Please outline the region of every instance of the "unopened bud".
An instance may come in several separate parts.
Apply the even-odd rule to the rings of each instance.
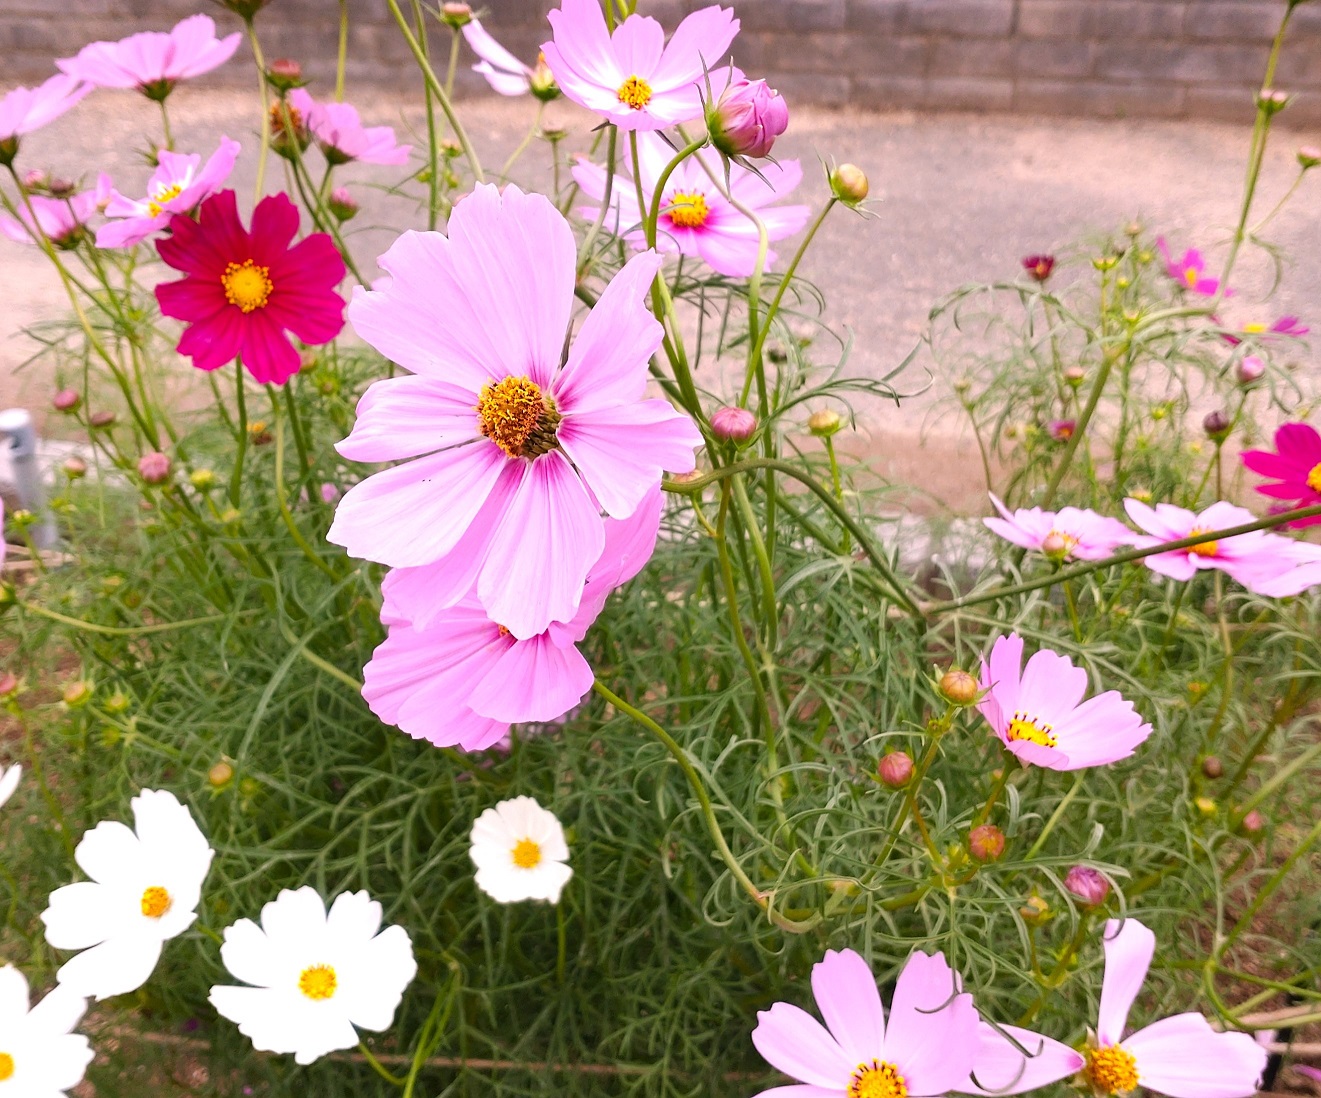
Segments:
[[[969,673],[960,669],[951,669],[942,676],[939,683],[939,689],[942,696],[954,706],[970,706],[976,701],[979,691],[979,685],[977,679]]]
[[[77,410],[81,403],[81,394],[75,389],[64,389],[56,393],[52,399],[52,406],[58,411],[64,413],[71,413]]]
[[[1253,384],[1265,375],[1266,367],[1264,361],[1256,356],[1246,356],[1238,362],[1235,372],[1239,385],[1248,386]]]
[[[463,27],[472,21],[473,17],[472,9],[468,3],[458,2],[444,2],[441,7],[440,17],[443,22],[456,29]]]
[[[1213,798],[1205,796],[1199,796],[1194,799],[1194,804],[1201,815],[1207,818],[1212,818],[1217,814],[1218,808],[1216,801]]]
[[[808,420],[808,428],[812,435],[822,438],[829,438],[838,432],[842,426],[842,419],[839,414],[829,409],[822,409],[812,414]]]
[[[1111,886],[1106,877],[1092,867],[1079,865],[1070,869],[1064,880],[1064,886],[1073,896],[1086,906],[1097,907],[1106,902]]]
[[[912,758],[905,751],[891,751],[882,757],[878,764],[878,775],[881,782],[888,787],[894,789],[903,788],[910,781],[914,767]]]
[[[541,137],[553,144],[563,140],[568,136],[568,132],[566,128],[559,126],[545,126],[540,130]]]
[[[233,766],[228,762],[223,760],[214,764],[208,771],[207,779],[209,784],[216,789],[221,789],[225,787],[233,780],[235,773]]]
[[[46,184],[46,188],[52,197],[59,198],[69,198],[77,191],[77,184],[71,180],[59,177],[50,177]]]
[[[998,860],[1004,852],[1007,840],[999,827],[988,823],[972,828],[969,834],[968,849],[972,857],[979,862],[992,862]]]
[[[222,524],[229,525],[237,524],[243,515],[240,510],[231,507],[227,509],[219,515],[219,520]]]
[[[1072,547],[1068,539],[1058,533],[1052,532],[1041,543],[1041,551],[1048,559],[1062,561],[1069,555]]]
[[[117,715],[126,711],[130,705],[130,699],[123,691],[117,690],[107,698],[103,704],[103,708],[109,713]]]
[[[333,216],[341,223],[352,219],[359,211],[359,206],[348,189],[344,187],[337,187],[332,190],[327,203],[327,207]]]
[[[93,688],[91,684],[83,680],[77,680],[65,685],[62,692],[62,699],[65,705],[70,708],[80,708],[86,705],[93,695]]]
[[[1220,759],[1216,756],[1207,756],[1203,761],[1201,767],[1203,775],[1210,779],[1219,779],[1223,774],[1223,765]]]
[[[298,61],[286,58],[280,58],[272,62],[266,74],[268,82],[281,93],[287,92],[295,88],[303,86],[308,82],[303,78],[301,66]]]
[[[840,201],[851,207],[855,207],[865,199],[869,192],[869,182],[865,173],[855,165],[846,163],[837,167],[831,174],[829,180],[832,191]]]
[[[1036,926],[1045,923],[1053,916],[1049,905],[1043,897],[1034,894],[1019,908],[1019,915],[1030,925]]]
[[[1301,169],[1305,171],[1321,165],[1321,148],[1314,146],[1302,146],[1297,151],[1297,159]]]
[[[1067,384],[1072,388],[1077,389],[1081,384],[1085,378],[1086,374],[1083,368],[1075,365],[1067,368],[1064,372],[1064,378]]]
[[[1107,254],[1105,255],[1093,258],[1092,263],[1093,267],[1098,271],[1105,272],[1112,270],[1117,264],[1119,260],[1119,256],[1114,254]]]
[[[80,479],[85,476],[88,468],[85,461],[75,456],[71,456],[62,464],[62,469],[66,477],[70,480],[75,480]]]
[[[1229,433],[1232,425],[1230,420],[1222,410],[1213,410],[1206,415],[1203,420],[1203,429],[1207,436],[1214,441],[1223,441]]]
[[[1242,832],[1247,835],[1254,836],[1259,834],[1265,829],[1266,823],[1265,819],[1259,811],[1253,809],[1243,816],[1239,826]]]
[[[171,460],[166,454],[156,451],[151,451],[141,456],[137,465],[138,471],[144,482],[150,485],[159,485],[169,481],[171,470]]]
[[[113,426],[116,420],[116,414],[112,411],[99,411],[92,414],[89,418],[89,425],[95,429],[105,429]]]
[[[200,491],[205,491],[211,488],[216,483],[216,475],[211,469],[202,468],[193,471],[189,476],[189,481],[194,488]]]
[[[687,487],[703,479],[707,474],[698,468],[685,473],[672,475],[666,478],[666,485],[671,490],[681,492],[692,492],[698,489]]]
[[[757,427],[756,417],[746,409],[735,406],[723,406],[715,411],[711,418],[712,433],[719,439],[741,443],[745,442],[755,434]]]
[[[1259,109],[1270,116],[1285,109],[1289,104],[1292,97],[1287,93],[1276,89],[1262,88],[1256,96],[1256,104]]]
[[[12,698],[16,696],[19,691],[20,684],[16,676],[10,672],[4,672],[0,677],[0,697],[7,698]]]
[[[558,98],[561,92],[548,65],[545,60],[544,55],[539,52],[537,62],[529,76],[529,89],[532,95],[542,103],[550,102]]]

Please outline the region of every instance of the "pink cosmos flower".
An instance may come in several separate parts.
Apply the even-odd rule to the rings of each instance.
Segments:
[[[130,247],[166,228],[175,213],[188,214],[205,198],[219,190],[232,171],[240,150],[238,142],[222,137],[219,147],[202,167],[200,154],[184,155],[161,149],[157,155],[158,166],[148,183],[145,198],[130,199],[112,189],[105,211],[107,218],[119,219],[98,229],[96,241],[99,248]]]
[[[1067,507],[1056,513],[1036,508],[1015,510],[1012,514],[998,497],[991,493],[990,498],[1002,518],[983,518],[984,524],[995,533],[1016,545],[1063,560],[1099,560],[1111,554],[1119,545],[1128,544],[1134,535],[1122,522],[1089,510]]]
[[[243,364],[258,382],[282,384],[298,371],[302,359],[286,334],[286,330],[307,344],[324,344],[335,338],[343,328],[343,301],[335,289],[346,273],[344,263],[329,236],[318,232],[291,246],[299,225],[299,211],[284,193],[264,198],[253,211],[250,233],[240,223],[234,191],[226,190],[203,200],[197,221],[178,213],[169,221],[170,237],[155,242],[164,263],[186,274],[182,280],[157,285],[155,292],[162,314],[189,323],[177,348],[197,369],[214,370],[242,357]]]
[[[553,623],[545,633],[519,640],[486,613],[472,588],[476,573],[435,564],[391,571],[384,580],[382,619],[390,629],[364,670],[363,696],[377,716],[415,738],[476,752],[497,745],[508,736],[511,724],[554,721],[576,706],[592,687],[594,674],[576,646],[603,608],[609,593],[638,574],[654,551],[663,502],[658,484],[628,519],[604,521],[605,547],[589,572],[579,609],[570,621]],[[469,590],[455,603],[452,590],[466,586]]]
[[[1140,1087],[1171,1098],[1252,1098],[1267,1062],[1267,1051],[1247,1033],[1214,1031],[1202,1015],[1190,1012],[1165,1018],[1123,1038],[1127,1018],[1154,956],[1155,937],[1151,930],[1132,917],[1107,921],[1103,937],[1105,968],[1095,1037],[1082,1052],[1040,1034],[1010,1026],[1000,1027],[1030,1054],[1026,1056],[991,1026],[983,1024],[975,1074],[981,1093],[1010,1095],[1034,1090],[1080,1072],[1096,1094],[1121,1095]]]
[[[728,156],[763,158],[769,155],[775,141],[787,128],[789,117],[786,101],[762,79],[752,81],[740,76],[736,79],[732,65],[727,85],[707,111],[708,132],[715,147]]]
[[[494,91],[503,96],[517,96],[530,92],[543,101],[548,101],[558,97],[560,91],[545,61],[544,55],[539,55],[535,69],[525,65],[496,41],[475,17],[462,27],[462,32],[468,45],[482,60],[471,68],[482,75]]]
[[[17,206],[18,218],[5,212],[0,214],[0,233],[17,243],[36,244],[43,235],[56,247],[62,249],[74,248],[86,238],[88,222],[106,200],[111,191],[110,176],[101,172],[95,188],[62,198],[31,195]],[[26,206],[31,202],[31,214]]]
[[[1143,558],[1143,562],[1154,572],[1181,581],[1189,581],[1199,570],[1219,569],[1249,590],[1265,594],[1261,586],[1297,564],[1293,541],[1261,530],[1232,537],[1205,542],[1190,548],[1159,553]],[[1135,547],[1144,548],[1204,533],[1251,523],[1257,518],[1251,512],[1226,502],[1217,502],[1198,514],[1170,504],[1158,504],[1153,508],[1132,498],[1125,500],[1125,508],[1131,520],[1150,536],[1135,536],[1132,543]]]
[[[1278,428],[1275,435],[1275,452],[1260,450],[1244,451],[1241,456],[1244,466],[1252,472],[1272,479],[1274,483],[1257,485],[1255,491],[1268,497],[1288,501],[1291,507],[1304,507],[1321,504],[1321,434],[1305,423],[1285,423]],[[1289,523],[1293,528],[1321,524],[1321,515]]]
[[[1264,323],[1258,322],[1245,323],[1237,332],[1224,331],[1221,337],[1231,345],[1238,345],[1246,338],[1254,338],[1263,341],[1278,337],[1300,338],[1308,334],[1310,330],[1308,326],[1301,324],[1298,317],[1287,315],[1281,317],[1268,327]]]
[[[215,69],[227,61],[237,49],[241,36],[238,32],[217,40],[215,22],[208,16],[199,14],[184,19],[168,32],[141,32],[114,42],[100,41],[87,44],[75,57],[58,60],[55,64],[63,72],[101,88],[135,88],[153,100],[163,100],[179,80],[195,77]]]
[[[1047,428],[1047,433],[1052,440],[1059,442],[1066,442],[1071,439],[1076,430],[1077,425],[1075,420],[1070,419],[1048,421]]]
[[[576,245],[570,226],[544,196],[482,184],[453,209],[448,235],[406,231],[379,261],[391,279],[381,290],[356,289],[348,317],[360,337],[414,375],[379,381],[361,399],[353,433],[337,447],[344,457],[364,462],[406,461],[351,488],[341,501],[328,538],[355,555],[397,567],[435,563],[476,573],[478,598],[491,617],[524,641],[575,617],[589,567],[600,557],[604,540],[599,511],[621,519],[630,516],[664,471],[690,472],[701,436],[692,422],[662,399],[644,400],[648,361],[663,333],[643,301],[661,260],[652,252],[633,258],[606,288],[571,343],[567,343],[576,281]]]
[[[749,277],[755,267],[759,244],[757,225],[735,207],[721,192],[725,170],[718,153],[706,150],[684,160],[669,177],[658,220],[657,245],[661,251],[702,258],[714,271],[732,277]],[[771,204],[790,193],[802,179],[798,160],[762,164],[757,174],[732,162],[729,167],[729,192],[744,206],[754,210],[766,225],[769,239],[775,242],[800,231],[812,211],[805,205],[776,206]],[[646,247],[634,183],[616,178],[611,197],[612,213],[606,225],[637,249]],[[643,194],[649,199],[673,153],[659,136],[639,134],[638,145]],[[573,169],[574,178],[585,195],[600,202],[605,194],[606,170],[581,159]],[[600,207],[582,207],[578,212],[582,217],[595,220]],[[768,250],[765,268],[770,269],[776,253]]]
[[[740,26],[731,9],[712,6],[689,14],[679,25],[667,45],[662,24],[649,17],[633,14],[609,32],[599,0],[563,0],[560,8],[549,13],[554,39],[542,45],[542,52],[564,95],[624,130],[656,130],[702,116],[701,85],[706,72],[715,68],[725,56]]]
[[[1072,770],[1111,763],[1129,756],[1152,732],[1151,724],[1144,723],[1132,704],[1112,690],[1082,701],[1088,685],[1087,673],[1062,655],[1047,649],[1036,652],[1023,668],[1023,640],[1015,633],[995,639],[989,661],[982,660],[980,686],[985,693],[976,706],[1008,750],[1023,763],[1058,770]]]
[[[1213,296],[1220,290],[1220,281],[1205,275],[1206,263],[1200,249],[1188,249],[1177,261],[1170,251],[1165,240],[1162,236],[1157,241],[1157,245],[1165,262],[1167,274],[1185,291],[1206,296]],[[1225,296],[1232,296],[1232,291],[1227,290]]]
[[[295,88],[287,94],[295,122],[303,121],[328,162],[337,165],[356,160],[365,163],[388,165],[401,165],[407,163],[411,145],[397,145],[393,128],[389,126],[364,127],[357,109],[350,104],[337,102],[317,102],[304,88]]]
[[[9,165],[17,154],[19,138],[44,126],[67,111],[93,90],[93,86],[73,77],[58,73],[35,88],[17,87],[0,98],[0,164]]]
[[[953,1090],[968,1090],[979,1043],[979,1019],[970,994],[961,992],[961,981],[941,954],[912,953],[898,978],[887,1019],[877,986],[866,962],[857,952],[829,950],[812,969],[812,993],[826,1025],[796,1006],[781,1001],[760,1013],[751,1040],[768,1063],[803,1084],[761,1091],[758,1098],[855,1098],[864,1095],[938,1096]]]

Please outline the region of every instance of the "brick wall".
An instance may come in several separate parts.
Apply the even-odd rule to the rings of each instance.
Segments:
[[[1187,117],[1239,120],[1252,117],[1252,93],[1258,86],[1285,0],[730,0],[743,21],[735,55],[744,69],[769,76],[791,100],[836,106],[1016,111],[1064,115]],[[50,59],[89,40],[163,26],[202,8],[228,27],[238,27],[238,20],[205,0],[0,0],[0,81],[32,82],[51,72]],[[324,78],[334,70],[338,0],[273,0],[257,21],[268,56],[297,56],[311,73]],[[415,70],[383,0],[350,0],[352,23],[350,79],[397,85],[416,84]],[[1297,7],[1275,84],[1300,96],[1282,120],[1303,125],[1321,124],[1321,0],[1309,0]],[[530,59],[546,34],[545,12],[556,0],[483,0],[487,25],[517,54]],[[642,0],[640,7],[672,26],[679,17],[708,0]],[[251,76],[235,65],[213,79],[246,80]],[[483,87],[465,68],[461,88],[474,92]],[[447,33],[439,27],[434,48],[447,50]]]

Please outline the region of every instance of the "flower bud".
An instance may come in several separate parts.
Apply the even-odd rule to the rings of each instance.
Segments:
[[[126,712],[130,705],[130,698],[122,691],[116,690],[103,702],[103,707],[106,712],[116,715]]]
[[[19,691],[20,686],[19,681],[13,673],[9,672],[4,672],[0,677],[0,698],[12,698],[16,696]]]
[[[239,510],[231,507],[227,509],[219,515],[219,521],[225,525],[234,525],[240,522],[243,513]]]
[[[1067,368],[1063,375],[1066,382],[1070,387],[1075,389],[1079,388],[1086,375],[1085,370],[1081,367],[1076,365]]]
[[[268,0],[217,0],[221,5],[243,18],[246,22],[250,22],[259,10],[265,6]]]
[[[208,770],[207,779],[209,784],[215,789],[223,789],[233,780],[235,773],[233,766],[227,761],[222,760],[216,763]]]
[[[443,22],[456,29],[461,28],[471,22],[473,18],[472,8],[468,3],[460,2],[444,2],[441,7],[440,17]]]
[[[87,469],[87,465],[85,461],[75,456],[72,456],[63,463],[62,468],[65,476],[71,481],[80,479],[86,475]]]
[[[1092,264],[1095,269],[1100,272],[1107,272],[1111,270],[1118,264],[1119,256],[1114,254],[1107,254],[1102,256],[1096,257],[1092,260]]]
[[[1232,424],[1224,412],[1220,410],[1213,410],[1206,415],[1203,420],[1203,429],[1207,436],[1214,441],[1223,441],[1229,434]]]
[[[1058,442],[1067,442],[1073,435],[1076,429],[1076,421],[1072,419],[1050,421],[1047,425],[1047,432],[1052,439]]]
[[[998,860],[1004,852],[1006,844],[1005,836],[997,826],[988,823],[972,828],[969,834],[968,849],[972,857],[979,862],[992,862]]]
[[[1256,104],[1259,110],[1269,115],[1273,115],[1285,109],[1291,101],[1292,97],[1287,93],[1276,89],[1262,88],[1256,96]]]
[[[46,188],[51,196],[55,198],[69,198],[77,191],[77,185],[74,181],[60,177],[51,176],[46,183]]]
[[[812,414],[808,420],[808,428],[812,435],[822,438],[829,438],[838,432],[842,426],[842,419],[837,413],[829,409],[822,409]]]
[[[544,126],[541,130],[541,136],[546,140],[554,144],[565,139],[569,133],[566,128],[558,126]]]
[[[81,394],[75,389],[64,389],[57,392],[52,399],[52,406],[58,411],[64,413],[71,413],[76,411],[81,403]]]
[[[1264,361],[1256,356],[1246,356],[1236,364],[1236,377],[1240,385],[1247,386],[1252,385],[1264,375],[1266,369]]]
[[[1250,836],[1255,836],[1259,834],[1265,829],[1266,823],[1265,819],[1259,811],[1253,809],[1243,816],[1239,826],[1243,833]]]
[[[881,758],[878,764],[878,775],[881,782],[888,787],[894,789],[903,788],[910,781],[914,767],[912,758],[904,751],[897,750],[889,752]]]
[[[782,97],[763,80],[740,79],[729,84],[706,110],[706,121],[712,144],[725,155],[761,158],[768,156],[777,137],[784,132],[788,124],[788,109]]]
[[[1062,561],[1069,555],[1072,547],[1068,539],[1058,533],[1050,532],[1041,544],[1041,551],[1048,559]]]
[[[686,473],[680,474],[674,474],[666,478],[666,485],[670,490],[682,492],[692,492],[697,490],[687,486],[702,479],[707,474],[700,469],[695,469]]]
[[[1045,899],[1039,895],[1033,894],[1019,909],[1020,916],[1030,925],[1036,926],[1046,923],[1052,916],[1051,910]]]
[[[192,486],[199,491],[205,491],[213,487],[216,481],[216,475],[211,469],[202,468],[193,471],[189,476],[189,480]]]
[[[558,98],[561,93],[560,89],[542,53],[539,52],[537,62],[529,76],[529,89],[532,95],[542,103],[550,102]],[[559,131],[560,137],[564,136],[564,131]],[[543,131],[544,135],[549,136],[549,131]]]
[[[1064,883],[1065,889],[1086,906],[1097,907],[1106,902],[1111,886],[1106,877],[1090,866],[1077,865],[1070,869],[1065,878]]]
[[[723,406],[715,411],[711,418],[712,433],[719,439],[740,443],[745,442],[755,434],[757,427],[756,417],[746,409],[735,406]]]
[[[309,147],[311,136],[307,121],[300,110],[283,97],[270,107],[270,119],[271,149],[284,158],[292,161]]]
[[[352,219],[359,211],[359,206],[347,187],[336,187],[331,192],[327,204],[328,209],[337,220],[342,223]]]
[[[1205,796],[1199,796],[1194,799],[1194,805],[1198,810],[1201,815],[1207,818],[1214,818],[1218,811],[1218,806],[1216,802],[1213,798]]]
[[[939,683],[939,690],[942,696],[954,706],[970,706],[976,701],[979,691],[979,685],[977,679],[969,673],[960,669],[951,669],[942,676]]]
[[[1304,172],[1321,164],[1321,147],[1313,146],[1302,146],[1297,151],[1297,161]]]
[[[831,173],[829,180],[832,191],[840,201],[851,207],[855,207],[865,199],[869,192],[869,181],[864,172],[854,164],[846,163],[841,165]]]
[[[265,74],[268,83],[279,92],[283,94],[293,89],[306,85],[308,81],[304,78],[300,63],[296,60],[285,58],[273,60]]]
[[[40,192],[45,190],[47,184],[48,174],[42,169],[32,169],[23,174],[21,181],[22,188],[29,192]]]
[[[89,702],[93,693],[93,685],[83,680],[76,680],[65,685],[62,692],[63,703],[70,708],[81,708]]]
[[[1023,267],[1034,280],[1044,283],[1050,277],[1056,262],[1055,256],[1048,254],[1025,256],[1021,261]]]
[[[1204,776],[1210,779],[1219,779],[1223,774],[1223,765],[1220,759],[1215,756],[1208,756],[1202,760],[1201,770]]]
[[[116,420],[116,414],[112,411],[99,411],[92,414],[89,418],[89,425],[94,429],[105,429],[113,426]]]
[[[171,467],[171,460],[166,454],[156,451],[151,451],[141,456],[136,467],[144,482],[150,485],[161,485],[170,479]]]

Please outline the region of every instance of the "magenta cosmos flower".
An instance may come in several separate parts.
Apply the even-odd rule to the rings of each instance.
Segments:
[[[726,178],[719,154],[708,151],[689,157],[670,175],[657,224],[657,246],[661,251],[700,258],[718,273],[733,277],[749,277],[755,268],[760,240],[756,224],[731,203],[714,180]],[[734,163],[729,164],[729,189],[735,199],[756,212],[766,226],[769,239],[776,242],[801,230],[812,210],[806,205],[771,205],[789,194],[802,179],[798,160],[762,164],[755,173]],[[617,179],[612,190],[612,215],[606,223],[617,234],[623,234],[634,249],[646,248],[634,183]],[[643,195],[652,195],[673,153],[660,137],[646,133],[637,138]],[[576,182],[587,197],[602,201],[605,191],[606,169],[582,160],[572,170]],[[579,216],[595,220],[600,207],[582,207]],[[768,250],[765,267],[771,268],[776,252]]]
[[[1145,978],[1154,952],[1155,934],[1136,919],[1107,920],[1103,937],[1105,965],[1096,1032],[1081,1052],[1048,1037],[1011,1026],[1000,1027],[1031,1054],[1026,1058],[1009,1040],[984,1023],[975,1075],[983,1093],[1013,1095],[1042,1087],[1079,1073],[1097,1095],[1125,1095],[1139,1087],[1173,1098],[1249,1098],[1256,1093],[1268,1054],[1248,1033],[1214,1031],[1203,1016],[1191,1012],[1164,1018],[1124,1038],[1128,1015]]]
[[[576,647],[601,611],[610,593],[640,571],[654,551],[663,501],[657,485],[627,520],[604,520],[605,548],[590,570],[578,610],[570,621],[553,623],[546,632],[521,640],[489,616],[474,592],[475,570],[452,569],[443,564],[393,570],[384,580],[382,618],[390,632],[364,669],[363,695],[375,715],[417,739],[474,751],[494,746],[506,738],[513,723],[556,721],[577,705],[593,685],[593,671]],[[467,591],[454,603],[452,591],[466,587]]]
[[[656,130],[702,116],[701,87],[706,73],[722,62],[740,26],[731,9],[712,6],[689,14],[679,25],[667,45],[662,24],[649,17],[633,14],[609,32],[600,0],[563,0],[561,7],[548,13],[554,39],[542,45],[542,52],[564,95],[624,130]]]
[[[115,220],[98,229],[96,244],[102,248],[130,247],[166,228],[175,213],[188,214],[204,199],[218,190],[231,173],[240,150],[238,142],[222,137],[219,147],[202,166],[200,154],[184,155],[161,149],[157,155],[157,168],[149,180],[144,199],[130,199],[112,189],[105,211],[106,216]]]
[[[189,324],[177,348],[197,369],[215,370],[241,356],[244,365],[258,382],[281,384],[299,370],[301,356],[286,334],[286,330],[310,346],[334,340],[343,327],[344,301],[334,289],[346,274],[343,261],[328,235],[316,232],[290,248],[300,223],[297,209],[285,194],[267,197],[254,209],[250,233],[239,221],[234,191],[227,190],[203,200],[198,220],[177,213],[169,223],[171,237],[155,243],[162,260],[187,276],[179,281],[157,285],[155,293],[163,314]]]
[[[57,67],[67,74],[101,88],[135,88],[151,99],[163,101],[178,81],[202,75],[224,64],[236,52],[241,36],[237,31],[221,40],[216,37],[215,22],[208,16],[199,14],[184,19],[168,32],[141,32],[114,42],[98,41],[85,46],[75,57],[57,60]]]
[[[335,165],[356,161],[385,165],[401,165],[406,163],[412,146],[397,144],[393,128],[389,126],[365,127],[356,108],[349,104],[337,102],[318,102],[301,87],[289,92],[288,98],[295,127],[301,122],[315,140],[329,163]]]
[[[1275,451],[1253,450],[1243,452],[1241,456],[1244,467],[1275,482],[1255,486],[1257,492],[1270,498],[1288,501],[1291,507],[1305,507],[1321,504],[1321,434],[1305,423],[1288,423],[1280,426],[1275,433]],[[1292,522],[1290,526],[1299,527],[1321,524],[1321,515]]]
[[[1110,555],[1119,545],[1128,544],[1135,535],[1122,522],[1089,510],[1067,507],[1058,512],[1044,511],[1040,508],[1020,509],[1011,513],[999,498],[992,493],[989,497],[1001,516],[984,518],[983,523],[995,533],[1018,546],[1043,553],[1056,559],[1098,560]]]
[[[789,118],[786,102],[761,79],[751,81],[737,74],[731,67],[728,83],[717,99],[707,110],[707,124],[712,143],[721,152],[728,156],[763,158],[769,155],[776,139],[787,129]]]
[[[112,192],[110,177],[105,173],[99,174],[96,188],[61,198],[31,195],[17,207],[18,218],[0,211],[0,233],[16,242],[36,245],[43,236],[59,249],[72,249],[86,239],[88,223],[106,201]]]
[[[44,126],[70,109],[94,89],[77,78],[59,73],[35,88],[17,87],[0,98],[0,165],[11,164],[18,151],[19,138]]]
[[[1205,259],[1199,249],[1189,249],[1177,260],[1169,249],[1166,240],[1162,237],[1157,239],[1157,245],[1165,262],[1167,274],[1185,291],[1206,296],[1213,296],[1220,290],[1220,281],[1207,275]],[[1232,291],[1227,291],[1225,296],[1232,296]]]
[[[550,101],[557,97],[560,93],[543,55],[539,55],[535,68],[527,66],[502,46],[488,33],[475,16],[461,28],[468,46],[481,58],[480,62],[472,66],[473,70],[482,75],[493,90],[502,96],[516,96],[532,92],[539,100]]]
[[[1238,345],[1245,339],[1253,339],[1263,341],[1280,337],[1300,338],[1310,333],[1309,327],[1300,323],[1299,317],[1287,315],[1281,317],[1268,326],[1261,322],[1251,322],[1243,324],[1237,331],[1226,331],[1222,333],[1222,338],[1231,345]]]
[[[1109,691],[1082,702],[1088,686],[1088,674],[1062,655],[1047,649],[1036,652],[1023,667],[1023,641],[1016,633],[996,638],[988,661],[982,661],[980,685],[984,695],[976,706],[1006,747],[1022,763],[1057,770],[1072,770],[1111,763],[1130,756],[1153,730],[1117,691]]]
[[[454,209],[448,235],[406,231],[379,261],[391,280],[379,290],[356,289],[348,316],[358,336],[415,375],[379,381],[360,400],[354,432],[337,447],[350,460],[373,462],[415,459],[366,479],[344,495],[327,538],[357,555],[399,568],[445,561],[447,569],[474,568],[479,600],[492,618],[523,640],[575,615],[588,571],[603,551],[601,512],[626,519],[666,471],[690,472],[701,437],[693,423],[662,399],[644,400],[648,359],[661,342],[662,330],[643,300],[661,261],[653,252],[636,257],[612,280],[567,347],[576,281],[576,242],[567,222],[544,196],[482,184]]]
[[[1297,565],[1295,543],[1284,537],[1259,530],[1235,536],[1204,542],[1189,548],[1154,554],[1142,560],[1154,572],[1181,581],[1191,580],[1198,570],[1215,569],[1222,571],[1249,590],[1267,593],[1259,587]],[[1201,534],[1251,523],[1257,518],[1251,512],[1226,502],[1217,502],[1199,513],[1161,502],[1154,508],[1130,497],[1124,505],[1130,519],[1150,536],[1135,536],[1132,543],[1135,547],[1146,548]]]
[[[761,1091],[760,1098],[925,1098],[968,1089],[979,1045],[979,1019],[970,994],[961,992],[961,982],[941,954],[912,953],[899,976],[887,1018],[872,972],[862,957],[852,950],[830,951],[812,968],[812,992],[826,1026],[798,1007],[780,1001],[759,1015],[751,1040],[769,1064],[804,1084]]]

